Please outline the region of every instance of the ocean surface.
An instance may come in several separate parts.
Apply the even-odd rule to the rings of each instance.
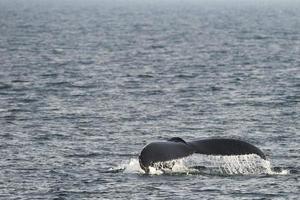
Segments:
[[[158,0],[116,0],[110,1],[98,0],[0,0],[0,199],[50,199],[55,200],[94,199],[299,199],[300,193],[300,11],[300,1],[293,1],[257,0],[252,1]],[[151,174],[144,174],[138,163],[138,154],[147,143],[166,140],[172,137],[180,137],[187,141],[214,137],[237,138],[251,143],[260,148],[267,156],[267,162],[253,155],[241,156],[210,156],[198,155],[176,161],[176,167],[169,170],[152,169]]]

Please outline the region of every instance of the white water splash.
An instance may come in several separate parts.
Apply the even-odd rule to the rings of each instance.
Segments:
[[[116,172],[123,171],[125,173],[138,173],[142,174],[146,172],[140,167],[138,159],[130,159],[129,162],[123,163],[117,166],[118,167],[110,168],[109,171],[112,172]]]
[[[272,170],[272,166],[270,161],[262,159],[256,154],[241,155],[223,156],[218,156],[204,155],[194,154],[194,155],[184,158],[185,162],[184,161],[185,165],[192,169],[195,166],[202,166],[207,169],[209,169],[209,173],[217,174],[230,175],[258,175],[262,174],[275,175],[284,175],[289,173],[288,170],[281,170],[280,172],[276,172]]]
[[[164,162],[160,162],[156,163],[151,167],[149,167],[149,174],[153,175],[157,175],[173,173],[179,173],[188,174],[193,173],[226,175],[258,175],[262,174],[273,175],[284,175],[289,174],[289,171],[283,169],[280,171],[273,171],[270,161],[264,160],[255,154],[244,155],[230,156],[216,156],[195,154],[188,157],[180,159]],[[135,173],[144,174],[145,172],[140,167],[138,159],[131,159],[128,163],[122,164],[116,168],[111,170],[121,170],[125,173]]]
[[[245,175],[274,174],[278,174],[278,172],[274,172],[271,165],[270,161],[264,160],[255,154],[248,154],[250,155],[245,155],[223,156],[215,156],[193,155],[189,157],[185,158],[185,164],[190,167],[197,166],[203,166],[208,169],[209,169],[210,173],[214,173],[228,175]],[[287,173],[283,171],[279,173]]]

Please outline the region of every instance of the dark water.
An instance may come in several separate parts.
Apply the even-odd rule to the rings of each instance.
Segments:
[[[300,194],[299,174],[300,166],[300,7],[299,1],[252,1],[247,3],[240,1],[217,1],[210,3],[203,1],[93,1],[0,0],[0,199],[197,199],[298,199]],[[247,175],[183,174],[144,175],[140,173],[112,170],[136,160],[141,149],[149,142],[166,139],[175,136],[188,140],[196,138],[221,137],[241,138],[261,148],[266,154],[272,166],[288,173]]]

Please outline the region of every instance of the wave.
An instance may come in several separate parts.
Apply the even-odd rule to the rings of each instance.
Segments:
[[[188,175],[192,174],[213,175],[225,176],[234,175],[286,175],[291,172],[287,169],[279,168],[277,167],[273,168],[270,161],[264,160],[255,154],[244,155],[224,156],[213,156],[201,155],[192,155],[185,158],[173,160],[165,162],[160,162],[156,163],[151,167],[149,167],[149,175],[176,174],[181,174]],[[128,173],[145,174],[144,170],[141,169],[139,163],[138,159],[133,158],[115,167],[110,169],[110,172],[119,172]]]

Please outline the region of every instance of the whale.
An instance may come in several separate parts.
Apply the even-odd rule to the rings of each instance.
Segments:
[[[245,141],[237,139],[225,138],[217,138],[201,139],[195,140],[188,142],[179,137],[174,137],[165,141],[152,142],[146,145],[142,150],[139,155],[139,163],[141,168],[147,173],[149,172],[149,167],[153,166],[159,162],[171,161],[189,156],[193,154],[216,155],[226,156],[237,155],[241,155],[254,154],[258,155],[262,159],[266,160],[265,154],[257,147]]]

